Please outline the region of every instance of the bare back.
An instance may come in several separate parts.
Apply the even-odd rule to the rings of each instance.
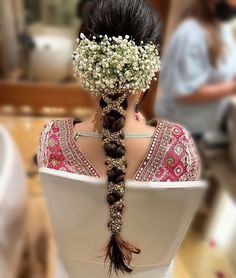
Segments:
[[[148,151],[149,151],[152,140],[151,136],[141,137],[138,136],[134,138],[125,138],[126,150],[126,157],[128,165],[126,175],[126,179],[133,179],[138,168]],[[101,177],[106,177],[106,167],[104,163],[105,161],[105,156],[101,138],[85,137],[80,137],[77,143],[78,147],[93,165],[100,174]],[[125,133],[141,133],[151,135],[153,136],[155,132],[155,127],[150,126],[142,122],[132,120],[127,122],[125,126]],[[93,122],[90,120],[79,123],[75,124],[74,128],[77,133],[82,132],[94,132]]]

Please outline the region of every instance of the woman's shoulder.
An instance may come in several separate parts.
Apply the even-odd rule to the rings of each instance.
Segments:
[[[192,34],[193,36],[197,34],[195,32],[199,33],[203,33],[204,31],[204,29],[202,25],[197,19],[193,18],[188,18],[181,22],[177,29],[180,33],[183,33],[188,32],[189,36],[190,35]]]
[[[173,63],[178,64],[177,60],[178,61],[188,61],[189,57],[191,57],[190,60],[195,59],[199,59],[199,53],[206,55],[207,51],[207,42],[205,29],[203,27],[198,21],[193,18],[188,18],[190,19],[186,19],[180,23],[168,40],[166,46],[162,60],[163,60],[162,67],[162,72],[167,72],[165,71],[174,72],[169,70]]]
[[[187,42],[195,41],[201,43],[201,42],[204,38],[205,41],[205,32],[204,28],[201,23],[197,20],[193,18],[189,18],[187,19],[186,19],[180,23],[174,32],[172,37],[172,41],[176,43],[176,45],[178,41],[184,45]]]
[[[46,123],[44,125],[41,131],[41,133],[40,137],[47,135],[51,132],[55,132],[54,133],[58,132],[61,125],[64,125],[72,123],[77,120],[70,118],[58,118],[56,119],[50,120]]]
[[[74,120],[70,118],[63,118],[61,119],[57,119],[51,120],[44,124],[42,129],[40,133],[38,144],[38,150],[37,154],[38,166],[41,167],[47,164],[48,159],[49,155],[55,151],[58,151],[58,148],[60,148],[60,130],[62,126],[65,126],[70,123]]]
[[[57,118],[59,119],[55,119],[51,120],[44,124],[44,125],[41,131],[39,140],[40,142],[40,144],[42,144],[46,143],[49,138],[53,136],[59,136],[59,134],[60,128],[65,127],[65,128],[71,126],[72,123],[77,121],[76,120],[72,118]]]
[[[191,132],[182,125],[178,123],[169,121],[164,119],[159,119],[155,118],[148,122],[150,124],[157,127],[157,132],[160,139],[159,143],[165,148],[164,152],[163,163],[166,164],[164,167],[170,171],[176,172],[181,171],[181,176],[179,176],[179,180],[196,180],[200,179],[201,171],[201,161],[196,144],[191,134]],[[179,168],[181,164],[181,169]]]
[[[179,137],[181,136],[185,136],[185,137],[190,139],[193,140],[191,134],[191,133],[187,128],[180,124],[176,122],[173,122],[163,118],[154,118],[147,122],[148,125],[153,126],[157,128],[160,127],[164,129],[167,129],[171,131],[170,134],[172,136],[178,135]]]
[[[162,125],[167,125],[173,127],[171,128],[176,127],[177,127],[181,129],[186,130],[186,132],[188,132],[186,128],[180,124],[176,122],[171,121],[167,119],[159,117],[156,117],[152,118],[153,119],[147,121],[147,125],[151,126],[156,127],[161,124]]]

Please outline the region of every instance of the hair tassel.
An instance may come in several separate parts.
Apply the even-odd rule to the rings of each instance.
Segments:
[[[142,251],[131,244],[122,239],[122,238],[119,233],[115,234],[112,234],[110,240],[105,248],[106,254],[105,259],[105,263],[109,257],[109,274],[110,276],[113,269],[117,275],[119,271],[123,273],[129,273],[133,271],[133,269],[130,265],[130,263],[132,259],[132,253],[138,254]]]

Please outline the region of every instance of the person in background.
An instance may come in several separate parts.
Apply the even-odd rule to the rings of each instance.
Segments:
[[[185,13],[183,19],[167,45],[162,58],[162,67],[160,77],[160,95],[155,104],[155,113],[160,116],[182,124],[190,130],[196,138],[200,138],[206,131],[215,131],[219,130],[223,119],[227,109],[228,97],[236,93],[236,47],[231,30],[226,23],[236,16],[236,0],[194,0]]]

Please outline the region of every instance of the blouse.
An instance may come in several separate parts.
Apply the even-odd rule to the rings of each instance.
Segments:
[[[156,127],[152,137],[149,148],[135,173],[133,180],[140,181],[186,181],[199,180],[201,172],[201,162],[194,142],[189,132],[179,124],[160,119],[154,119],[148,123]],[[38,149],[38,168],[45,167],[57,170],[84,175],[98,177],[102,177],[90,161],[85,156],[76,143],[74,136],[74,120],[70,118],[54,120],[45,125],[41,133]]]

